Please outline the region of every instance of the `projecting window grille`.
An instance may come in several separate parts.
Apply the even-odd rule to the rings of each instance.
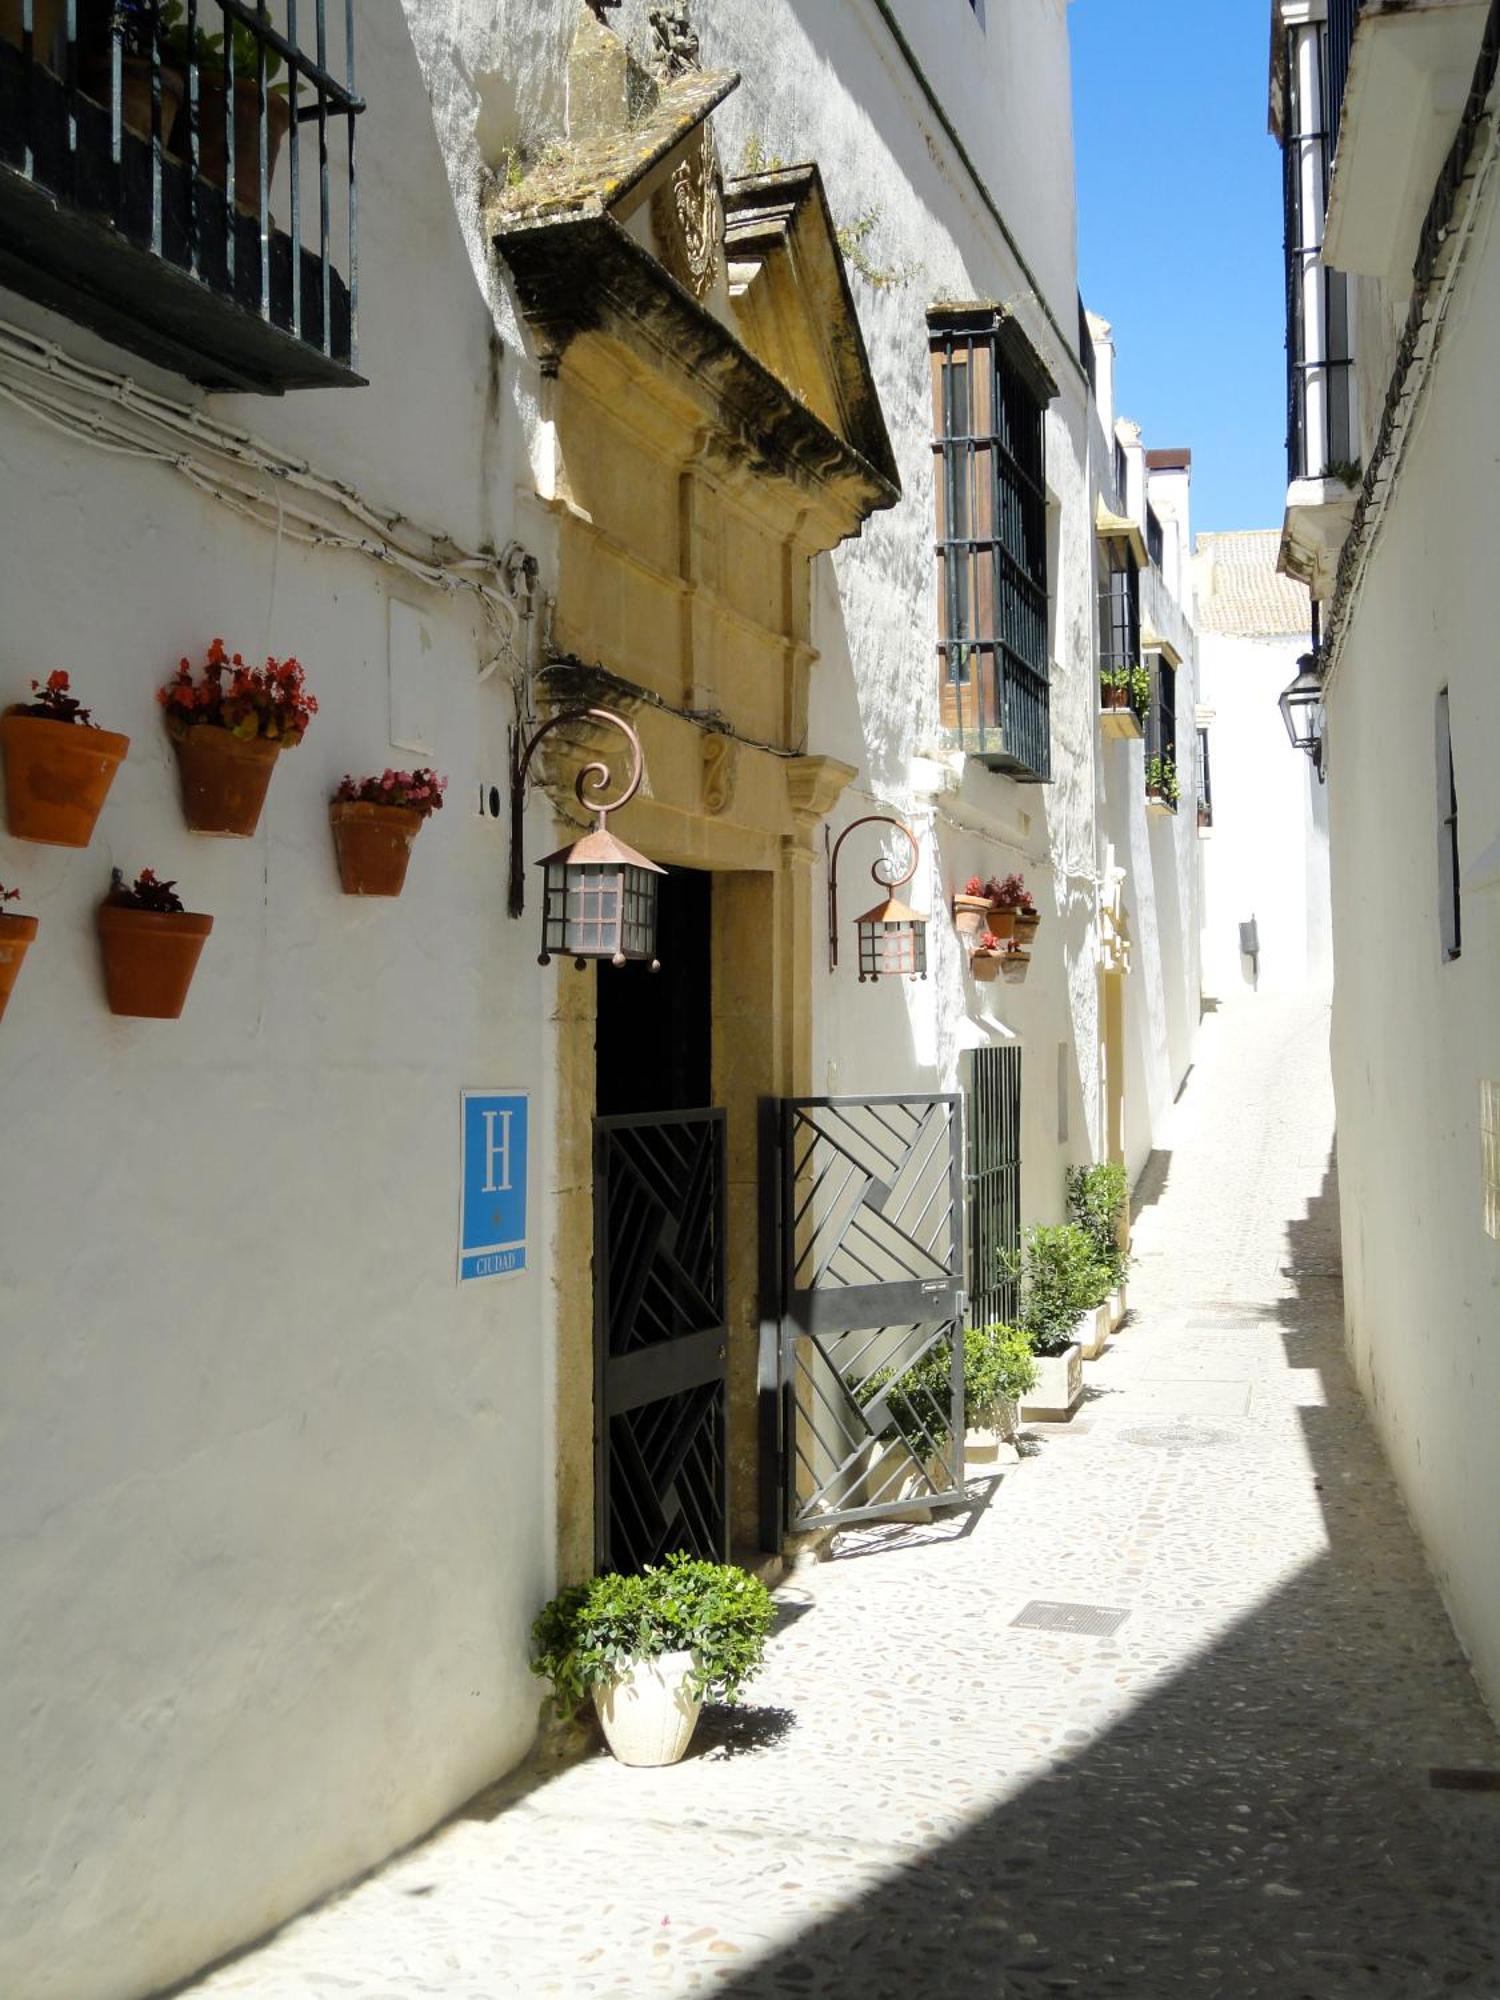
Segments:
[[[1201,829],[1211,829],[1213,824],[1213,807],[1209,736],[1209,729],[1205,726],[1199,726],[1198,733],[1199,777],[1198,802],[1198,824]]]
[[[1461,955],[1462,935],[1458,839],[1458,805],[1451,733],[1449,691],[1445,688],[1438,693],[1436,712],[1436,756],[1440,921],[1443,960],[1453,961]]]
[[[1176,707],[1177,683],[1176,671],[1163,652],[1154,652],[1149,656],[1148,667],[1151,683],[1151,702],[1145,728],[1145,757],[1148,782],[1155,767],[1163,784],[1161,802],[1176,807],[1175,793],[1182,780],[1179,773]]]
[[[1013,323],[991,308],[936,316],[931,321],[939,618],[940,707],[943,726],[965,750],[1035,780],[1050,779],[1047,523],[1043,433],[1045,404],[1052,394]]]
[[[965,1110],[967,1129],[966,1198],[969,1231],[968,1326],[979,1327],[1013,1320],[1017,1309],[1016,1282],[1007,1270],[1008,1258],[1019,1249],[1021,1237],[1020,1194],[1021,1048],[1015,1044],[982,1046],[969,1052]]]
[[[1289,481],[1325,476],[1334,468],[1350,474],[1359,449],[1355,436],[1350,283],[1344,274],[1327,269],[1320,260],[1331,153],[1331,135],[1327,113],[1332,88],[1343,89],[1338,77],[1330,78],[1328,30],[1321,26],[1292,28],[1287,39],[1287,107],[1283,149],[1288,392],[1287,444]]]
[[[1164,533],[1161,520],[1148,504],[1146,516],[1146,539],[1148,554],[1151,561],[1159,570],[1162,566],[1164,559]]]
[[[1481,1083],[1481,1140],[1486,1232],[1493,1238],[1500,1241],[1500,1082],[1486,1080]]]
[[[1122,537],[1101,537],[1098,544],[1098,620],[1101,678],[1118,685],[1128,685],[1128,675],[1140,660],[1139,571],[1134,551]]]

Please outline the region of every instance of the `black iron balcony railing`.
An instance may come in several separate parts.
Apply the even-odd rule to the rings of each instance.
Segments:
[[[1336,150],[1349,71],[1353,39],[1363,0],[1329,0],[1327,23],[1327,117],[1330,158]]]
[[[1335,104],[1331,32],[1317,26],[1290,30],[1287,39],[1288,102],[1283,144],[1284,241],[1287,337],[1287,482],[1348,473],[1359,452],[1354,427],[1354,373],[1349,279],[1321,262],[1322,224],[1321,203],[1326,197],[1333,141],[1327,108]]]
[[[8,33],[0,10],[0,281],[204,386],[262,391],[356,382],[358,292],[356,126],[364,105],[356,90],[353,0],[82,0],[19,0],[19,33]]]

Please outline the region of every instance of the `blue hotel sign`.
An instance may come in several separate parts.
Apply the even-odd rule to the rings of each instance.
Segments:
[[[460,1282],[522,1272],[527,1262],[527,1200],[529,1140],[529,1093],[465,1091],[462,1095],[461,1138],[461,1179],[462,1197],[458,1277]]]

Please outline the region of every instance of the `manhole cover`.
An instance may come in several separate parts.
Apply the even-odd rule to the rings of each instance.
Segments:
[[[1153,1425],[1123,1430],[1121,1436],[1125,1442],[1144,1448],[1165,1449],[1187,1449],[1208,1448],[1234,1442],[1231,1434],[1205,1427],[1186,1425]]]
[[[1111,1637],[1129,1616],[1128,1611],[1093,1605],[1032,1600],[1011,1622],[1012,1626],[1038,1630],[1062,1632],[1086,1636]]]

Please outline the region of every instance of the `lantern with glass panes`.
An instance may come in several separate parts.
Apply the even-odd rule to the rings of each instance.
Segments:
[[[856,919],[860,981],[878,981],[882,976],[926,979],[926,916],[914,912],[892,893],[913,879],[920,859],[920,847],[912,831],[900,821],[885,815],[868,815],[854,821],[832,846],[829,856],[829,970],[837,969],[838,957],[837,862],[844,840],[861,825],[876,824],[894,827],[908,842],[912,856],[910,868],[896,877],[882,871],[891,865],[878,860],[870,870],[877,885],[888,892],[886,899]]]
[[[513,737],[510,915],[521,916],[524,905],[522,830],[525,779],[537,746],[554,727],[590,721],[615,727],[627,738],[632,754],[631,772],[621,795],[606,806],[598,796],[613,782],[609,766],[600,760],[584,765],[573,785],[580,804],[595,816],[593,829],[581,839],[540,861],[544,877],[543,934],[539,963],[547,965],[554,955],[572,956],[580,970],[592,960],[606,959],[616,966],[632,961],[648,962],[653,972],[660,967],[655,955],[658,880],[666,871],[609,833],[606,819],[633,799],[645,774],[640,742],[631,726],[610,710],[592,709],[560,712],[542,725],[521,749],[519,737]]]
[[[1324,719],[1324,686],[1317,653],[1311,652],[1299,657],[1297,677],[1279,698],[1279,707],[1293,747],[1307,752],[1322,779],[1322,754]]]

